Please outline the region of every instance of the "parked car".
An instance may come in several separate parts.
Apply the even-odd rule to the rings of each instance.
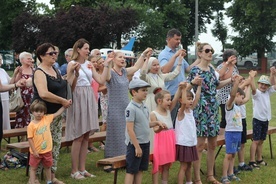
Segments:
[[[250,69],[257,66],[258,64],[258,60],[250,57],[238,57],[237,67],[238,66],[242,66],[248,69]],[[223,61],[222,55],[219,55],[215,57],[213,61],[213,64],[217,66],[221,64]]]

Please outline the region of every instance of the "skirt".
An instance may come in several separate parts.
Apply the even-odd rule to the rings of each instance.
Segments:
[[[66,141],[70,141],[80,137],[81,136],[88,132],[91,134],[95,133],[99,128],[98,117],[98,113],[97,108],[98,104],[95,99],[91,86],[79,87],[81,86],[76,86],[76,87],[73,93],[73,102],[71,106],[67,109],[66,124],[65,133]]]
[[[199,159],[198,156],[198,155],[197,151],[196,146],[192,146],[190,147],[188,146],[176,145],[176,160],[180,161],[181,162],[191,162],[195,161]]]
[[[176,142],[175,137],[175,133],[173,129],[171,129],[169,130],[162,131],[160,132],[155,134],[154,137],[153,159],[153,168],[152,172],[153,174],[159,171],[159,167],[163,165],[173,163],[175,160],[175,155],[176,151],[175,144]]]

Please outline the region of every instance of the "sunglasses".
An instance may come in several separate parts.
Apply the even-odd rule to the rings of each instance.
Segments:
[[[214,54],[214,50],[212,49],[205,49],[204,51],[206,54],[210,52],[211,50],[212,54]]]
[[[52,51],[53,52],[44,53],[51,56],[56,55],[57,55],[58,52]]]

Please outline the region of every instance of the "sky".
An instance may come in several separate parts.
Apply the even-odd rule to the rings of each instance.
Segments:
[[[213,28],[214,22],[213,22],[210,24],[206,25],[207,29],[207,32],[205,33],[200,33],[199,36],[199,42],[206,42],[210,44],[214,49],[217,52],[221,51],[222,47],[221,42],[216,39],[218,38],[213,37],[211,31],[212,26]],[[49,4],[50,0],[36,0],[36,2],[43,3],[50,5],[51,8],[50,2]],[[231,27],[228,27],[228,35],[231,36],[235,35],[237,34],[232,31]],[[224,19],[225,24],[228,25],[230,22],[230,18],[229,18],[225,16]],[[194,46],[189,46],[190,52],[194,52],[195,49]],[[226,7],[230,6],[231,5],[230,3],[226,3],[225,6]],[[231,43],[229,39],[228,42],[230,42]]]

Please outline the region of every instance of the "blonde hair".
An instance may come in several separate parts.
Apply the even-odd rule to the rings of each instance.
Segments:
[[[202,52],[203,51],[203,47],[206,45],[208,45],[212,46],[208,43],[206,43],[196,42],[196,48],[197,52]],[[213,48],[212,47],[212,49],[213,49]]]

